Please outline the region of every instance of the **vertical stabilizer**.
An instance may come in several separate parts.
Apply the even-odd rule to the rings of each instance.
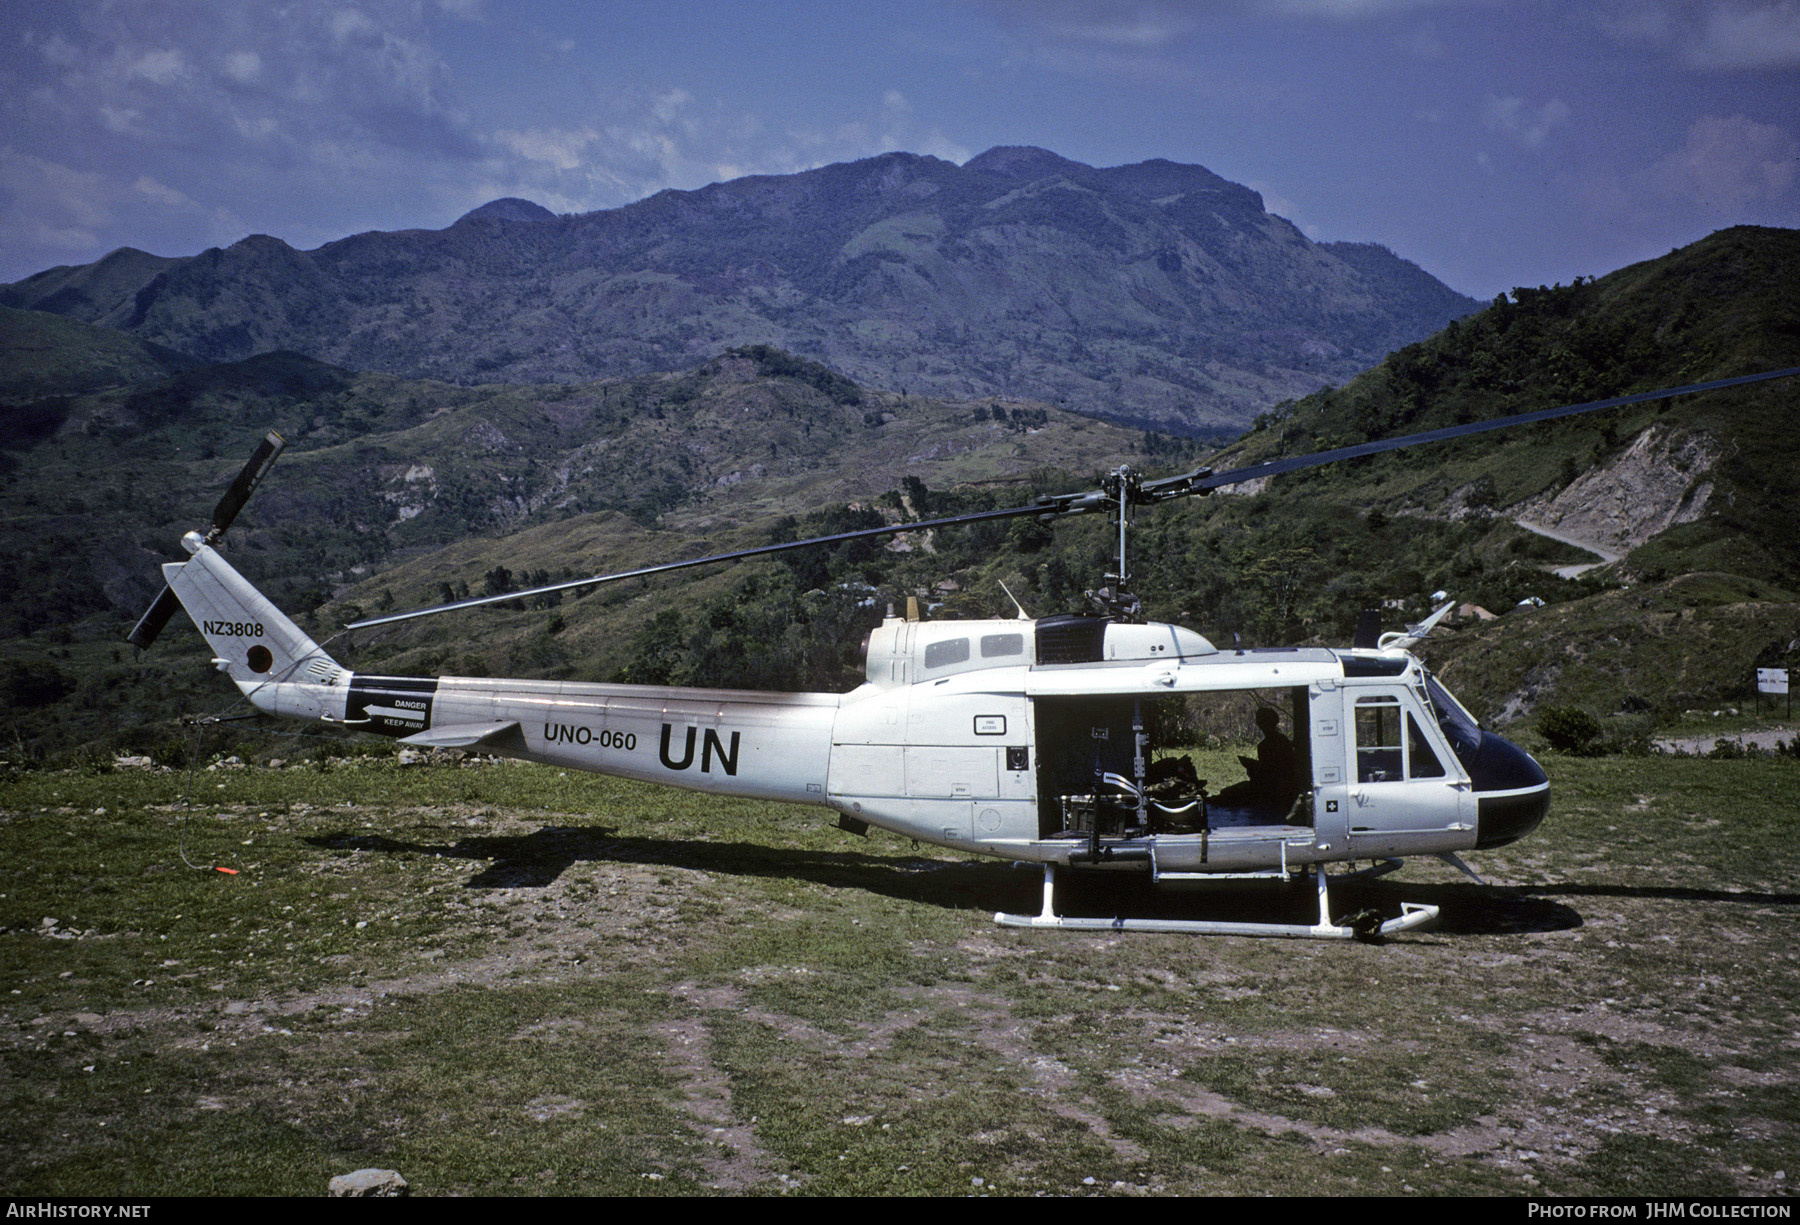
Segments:
[[[211,548],[192,537],[193,556],[187,562],[164,566],[165,579],[214,652],[215,662],[259,708],[272,713],[342,719],[350,674]]]

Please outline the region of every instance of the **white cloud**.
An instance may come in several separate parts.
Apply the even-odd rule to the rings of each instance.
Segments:
[[[369,0],[357,7],[328,8],[317,4],[243,5],[226,0],[191,0],[179,5],[106,3],[102,0],[74,0],[65,27],[52,36],[25,37],[45,61],[66,70],[45,85],[64,103],[75,102],[111,133],[136,135],[156,145],[214,143],[222,160],[231,158],[231,142],[272,122],[297,146],[318,135],[449,153],[459,147],[464,158],[477,155],[463,121],[447,103],[450,74],[412,0]]]
[[[1535,149],[1542,146],[1553,130],[1566,122],[1570,116],[1569,106],[1556,98],[1536,106],[1519,97],[1502,97],[1490,94],[1484,100],[1482,110],[1483,123],[1489,130],[1501,134],[1524,148]]]
[[[1157,49],[1201,32],[1218,19],[1238,16],[1318,19],[1354,22],[1419,11],[1493,6],[1497,0],[995,0],[995,7],[1022,24],[1034,26],[1057,37],[1137,49]]]
[[[815,131],[792,127],[774,132],[757,115],[727,111],[717,99],[670,87],[613,104],[614,114],[568,127],[499,130],[491,134],[487,184],[507,184],[499,194],[523,195],[538,201],[560,200],[560,211],[586,211],[628,203],[666,189],[688,190],[746,175],[786,174],[902,149],[961,163],[974,155],[965,144],[918,115],[912,102],[898,89],[883,89],[856,112],[828,128]]]
[[[34,46],[46,61],[60,67],[70,67],[78,62],[80,54],[77,48],[60,34],[53,34],[46,38],[39,39],[29,31],[22,37],[26,46]]]
[[[1319,226],[1304,219],[1304,214],[1299,204],[1274,190],[1263,181],[1253,181],[1245,184],[1262,195],[1266,212],[1283,218],[1293,223],[1311,238],[1318,239]]]
[[[12,174],[39,184],[0,195],[0,231],[10,274],[36,267],[47,242],[62,251],[86,233],[100,249],[125,243],[185,251],[236,227],[240,216],[297,241],[341,236],[340,226],[414,222],[433,209],[447,182],[475,177],[490,147],[456,106],[456,82],[435,40],[445,21],[481,13],[478,4],[420,0],[355,0],[354,4],[225,0],[65,0],[34,8],[28,28],[9,11],[18,78],[0,105],[15,152]],[[104,202],[105,220],[84,224],[51,188],[53,164],[84,177],[90,199]]]
[[[1800,5],[1789,1],[1775,4],[1720,3],[1706,13],[1700,38],[1688,46],[1688,60],[1696,66],[1714,68],[1761,68],[1800,64]]]
[[[674,88],[656,97],[651,107],[652,113],[658,121],[666,124],[675,122],[681,115],[683,111],[694,99],[685,89]]]
[[[1182,10],[1192,7],[1177,0],[997,0],[993,7],[1016,25],[1038,30],[1054,39],[1098,44],[1123,49],[1147,50],[1162,47],[1192,32],[1196,26],[1195,16]]]
[[[332,15],[328,27],[334,39],[340,42],[377,34],[376,27],[366,14],[354,9],[345,8]]]
[[[178,83],[189,75],[189,69],[184,55],[179,51],[172,49],[153,49],[130,55],[125,65],[126,75],[131,78],[144,80],[162,86],[170,86]]]
[[[158,181],[147,175],[140,175],[133,185],[133,190],[140,195],[159,203],[178,208],[194,208],[194,202],[185,194]]]
[[[1435,23],[1427,21],[1408,33],[1401,42],[1406,51],[1418,58],[1430,61],[1441,61],[1449,56],[1449,48],[1439,34]]]
[[[235,133],[244,140],[257,143],[264,143],[277,140],[280,136],[280,126],[273,116],[244,114],[240,113],[232,117],[232,126]]]
[[[1258,6],[1274,12],[1290,15],[1325,17],[1343,20],[1356,20],[1405,11],[1436,7],[1453,7],[1456,0],[1263,0]]]
[[[99,242],[98,232],[113,219],[108,186],[103,176],[7,147],[0,149],[0,196],[11,204],[0,216],[0,245],[25,245],[57,251],[86,252]]]
[[[937,157],[960,165],[975,156],[975,151],[934,128],[922,136],[915,137],[911,146],[912,150],[925,155]]]
[[[1714,71],[1774,68],[1800,65],[1800,3],[1795,0],[1596,0],[1592,15],[1602,30],[1617,40],[1653,47],[1693,68]]]
[[[529,161],[544,163],[560,171],[572,171],[585,164],[587,148],[600,139],[600,134],[589,127],[577,130],[546,129],[525,131],[497,131],[493,138],[508,150]]]
[[[246,85],[253,83],[262,75],[262,57],[252,50],[241,50],[227,54],[222,61],[226,75],[238,83]]]
[[[1729,215],[1750,206],[1778,200],[1792,192],[1800,159],[1800,141],[1779,126],[1756,122],[1740,115],[1727,118],[1707,117],[1691,125],[1684,146],[1659,161],[1651,172],[1650,183],[1669,196],[1689,199],[1718,214]]]

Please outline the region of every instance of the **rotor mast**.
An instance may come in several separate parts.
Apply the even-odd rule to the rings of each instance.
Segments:
[[[1122,465],[1102,478],[1101,487],[1116,525],[1116,557],[1114,569],[1104,575],[1110,586],[1088,594],[1107,615],[1126,621],[1140,620],[1141,602],[1128,588],[1131,581],[1127,559],[1127,536],[1132,507],[1145,502],[1140,475],[1128,465]]]

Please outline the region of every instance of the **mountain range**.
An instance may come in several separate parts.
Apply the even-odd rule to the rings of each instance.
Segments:
[[[961,165],[903,152],[782,176],[750,176],[691,191],[668,190],[622,208],[562,217],[523,199],[494,200],[439,231],[367,232],[303,252],[265,234],[179,259],[123,248],[90,265],[54,268],[0,289],[0,305],[58,314],[119,330],[203,362],[229,362],[283,349],[354,370],[457,382],[572,383],[692,367],[731,347],[766,343],[824,363],[866,387],[909,394],[1031,399],[1118,421],[1191,434],[1232,434],[1273,404],[1343,380],[1479,305],[1380,245],[1314,242],[1265,206],[1260,194],[1200,167],[1161,160],[1097,169],[1038,148],[997,147]]]
[[[1156,474],[1200,462],[1198,442],[1113,426],[1051,405],[943,398],[864,386],[825,365],[761,343],[732,346],[675,370],[580,381],[465,383],[346,368],[287,350],[207,363],[180,346],[62,314],[0,306],[0,513],[10,544],[0,554],[0,739],[24,757],[164,743],[172,716],[216,697],[198,636],[173,632],[141,656],[120,644],[185,530],[204,524],[221,490],[266,429],[282,430],[289,450],[229,538],[232,561],[321,635],[358,614],[902,519],[1019,504],[1038,493],[1067,492],[1123,462]],[[1134,584],[1148,614],[1253,645],[1346,641],[1363,607],[1411,620],[1439,588],[1496,611],[1541,600],[1546,606],[1428,640],[1430,660],[1477,713],[1509,723],[1554,702],[1647,719],[1740,702],[1753,667],[1800,665],[1800,540],[1791,515],[1800,484],[1789,457],[1799,379],[1574,418],[1276,479],[1265,488],[1159,507],[1134,536]],[[859,638],[886,603],[916,595],[954,615],[1009,615],[1014,595],[1037,615],[1087,608],[1082,592],[1111,564],[1112,527],[1100,515],[1048,529],[1029,522],[929,533],[903,549],[840,550],[613,587],[586,598],[431,620],[332,648],[361,669],[834,689],[856,683]],[[1563,403],[1800,365],[1800,232],[1740,227],[1593,281],[1519,291],[1391,353],[1343,385],[1270,406],[1213,466],[1221,468]],[[1628,555],[1572,581],[1549,572],[1585,555],[1514,526],[1526,518]],[[506,205],[467,225],[564,225]],[[63,285],[106,283],[99,264]]]

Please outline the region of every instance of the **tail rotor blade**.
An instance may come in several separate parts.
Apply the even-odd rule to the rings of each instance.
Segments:
[[[147,649],[155,640],[170,619],[180,607],[180,602],[173,590],[165,585],[158,597],[126,637],[126,641],[141,649]]]
[[[254,452],[215,508],[209,539],[215,541],[224,533],[240,512],[285,445],[284,439],[276,432],[270,431]]]
[[[210,529],[206,537],[206,544],[216,544],[241,511],[284,447],[286,441],[277,433],[270,430],[226,491],[214,510]],[[181,605],[174,591],[165,585],[160,594],[126,637],[126,641],[141,649],[148,649]]]

